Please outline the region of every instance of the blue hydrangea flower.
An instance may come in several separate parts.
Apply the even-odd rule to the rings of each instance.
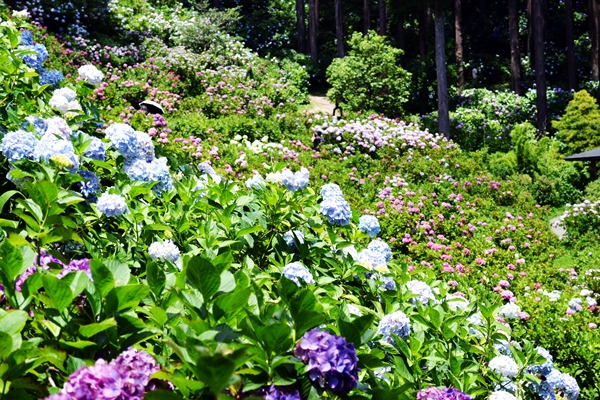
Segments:
[[[491,370],[501,376],[507,378],[514,378],[518,373],[519,368],[517,364],[514,359],[509,356],[505,355],[500,355],[495,357],[490,361],[488,365]]]
[[[263,190],[266,186],[266,184],[264,180],[260,174],[254,174],[253,176],[246,181],[246,187],[252,189]]]
[[[100,197],[97,202],[97,208],[100,213],[104,214],[109,217],[118,217],[128,211],[128,207],[123,197],[119,195],[115,194],[103,193]]]
[[[83,196],[87,200],[93,203],[97,202],[97,194],[100,190],[98,177],[92,172],[87,170],[80,170],[79,175],[85,180],[78,183],[78,190]]]
[[[576,380],[567,373],[561,373],[560,371],[553,369],[550,374],[546,376],[547,381],[554,389],[558,389],[566,395],[568,400],[575,400],[579,397],[580,391],[579,385],[578,385]]]
[[[326,184],[321,187],[320,193],[323,198],[325,198],[335,196],[343,197],[343,194],[341,190],[337,184],[329,183],[331,184]]]
[[[149,246],[148,251],[149,256],[152,260],[169,261],[177,265],[180,258],[180,251],[178,247],[174,244],[172,240],[161,242],[154,242]]]
[[[373,251],[369,249],[363,249],[357,254],[356,259],[360,264],[366,268],[371,270],[382,266],[387,267],[387,263],[384,256],[377,252]]]
[[[281,171],[281,180],[284,186],[290,191],[294,192],[298,190],[303,189],[307,187],[309,183],[309,172],[306,168],[302,167],[301,170],[294,173],[290,170],[286,168]]]
[[[34,45],[19,46],[21,49],[25,49],[34,52],[33,54],[28,54],[23,56],[22,58],[26,65],[39,71],[43,70],[42,69],[42,64],[47,60],[48,56],[48,52],[44,45],[39,43]]]
[[[31,31],[27,30],[23,30],[20,35],[20,45],[25,46],[33,46],[33,36]]]
[[[537,353],[545,359],[544,363],[540,365],[531,365],[526,368],[526,372],[532,374],[541,374],[545,376],[549,374],[553,368],[553,358],[551,354],[545,349],[541,347],[536,347]]]
[[[35,134],[39,136],[40,136],[44,135],[46,131],[48,126],[46,121],[43,118],[35,116],[27,116],[21,126],[22,130],[26,130],[28,125],[30,124],[34,126]]]
[[[317,329],[306,332],[294,351],[295,356],[307,364],[307,369],[310,380],[317,383],[322,388],[343,395],[348,393],[357,386],[359,369],[357,365],[358,360],[353,343],[348,343],[344,337],[333,335],[328,332]]]
[[[150,136],[146,133],[140,131],[136,131],[136,141],[137,153],[135,157],[151,162],[155,158],[154,145]]]
[[[539,400],[556,400],[556,394],[554,389],[550,383],[546,381],[542,381],[538,384],[529,381],[526,385],[529,389],[539,396]]]
[[[58,87],[60,82],[64,81],[64,77],[63,73],[58,70],[46,70],[40,67],[40,85],[50,84],[54,87]]]
[[[385,315],[381,320],[378,327],[378,333],[384,337],[381,339],[391,345],[395,345],[395,341],[393,335],[394,334],[404,340],[407,340],[410,334],[411,325],[407,316],[401,311],[398,311]]]
[[[419,295],[410,299],[410,302],[415,305],[417,301],[424,305],[428,305],[429,301],[435,302],[435,297],[431,288],[427,283],[417,280],[412,280],[406,283],[407,288],[411,293]]]
[[[308,269],[299,262],[293,262],[286,265],[283,269],[282,275],[296,283],[300,288],[301,284],[298,279],[301,279],[305,282],[311,284],[315,284],[314,278]]]
[[[455,388],[442,388],[428,387],[430,388],[423,389],[417,393],[416,400],[472,400],[472,398],[468,395]]]
[[[143,159],[134,159],[126,161],[124,167],[124,171],[130,179],[146,182],[157,182],[157,184],[153,186],[153,190],[158,194],[162,193],[163,191],[173,189],[173,182],[165,156],[158,159],[153,159],[150,163]]]
[[[331,196],[324,198],[320,205],[320,211],[323,215],[327,217],[330,224],[344,226],[349,225],[352,214],[350,206],[346,200],[342,197],[338,196]]]
[[[396,290],[396,284],[394,279],[392,278],[394,277],[382,277],[382,283],[381,288],[388,291],[392,291]]]
[[[259,389],[256,394],[266,400],[302,400],[301,396],[297,388],[293,387],[284,387],[272,385],[270,387],[264,388]]]
[[[370,237],[372,238],[377,236],[381,229],[378,220],[375,216],[369,215],[364,215],[359,218],[359,229]]]
[[[196,183],[195,187],[191,189],[193,190],[191,191],[195,193],[198,192],[197,196],[201,198],[206,196],[206,190],[207,184],[205,180],[203,179],[199,179]]]
[[[372,241],[371,241],[367,248],[372,251],[376,252],[382,255],[386,261],[387,262],[391,261],[392,254],[391,249],[387,243],[381,240],[374,240]]]
[[[32,133],[22,130],[17,130],[6,134],[2,139],[0,147],[0,152],[7,158],[9,162],[14,162],[22,159],[26,159],[34,161],[37,160],[35,153],[38,141]]]
[[[40,160],[42,159],[48,162],[53,156],[65,156],[71,163],[71,169],[74,170],[78,169],[79,165],[79,158],[75,153],[74,147],[70,141],[58,138],[52,134],[46,133],[37,144],[34,153],[34,157]]]
[[[91,141],[84,153],[84,157],[85,156],[93,160],[105,161],[106,157],[106,154],[103,142],[98,138],[92,137]]]
[[[287,245],[291,250],[295,250],[297,249],[297,245],[296,240],[300,244],[304,244],[304,236],[301,230],[294,230],[292,231],[288,231],[284,233],[283,238]]]
[[[105,131],[106,136],[110,139],[111,145],[122,155],[127,159],[137,158],[138,152],[137,145],[138,143],[136,131],[128,125],[120,123],[113,123]]]

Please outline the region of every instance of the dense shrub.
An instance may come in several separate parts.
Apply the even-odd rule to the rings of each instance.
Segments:
[[[595,99],[585,90],[581,90],[575,94],[574,98],[567,107],[564,114],[560,120],[553,121],[552,125],[557,131],[557,138],[565,144],[567,149],[566,152],[570,154],[574,154],[592,149],[600,146],[600,111]]]

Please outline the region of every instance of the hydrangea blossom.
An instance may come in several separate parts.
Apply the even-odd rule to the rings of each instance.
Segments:
[[[46,124],[47,126],[46,130],[44,134],[49,135],[55,136],[67,141],[71,140],[72,131],[69,126],[67,122],[64,118],[58,117],[53,117],[46,120]]]
[[[468,300],[464,297],[461,295],[457,295],[457,293],[453,294],[447,294],[445,299],[447,303],[449,308],[453,311],[457,311],[459,309],[466,309],[470,304],[469,300]]]
[[[127,159],[130,158],[136,158],[138,153],[137,146],[137,135],[134,129],[128,125],[120,123],[113,123],[105,131],[106,136],[110,139],[111,145],[122,155]]]
[[[103,193],[97,202],[97,207],[98,211],[105,215],[109,217],[118,217],[128,211],[128,207],[126,203],[124,198],[119,195],[115,194]]]
[[[370,270],[378,270],[384,267],[387,269],[387,264],[384,256],[377,252],[373,251],[369,249],[363,249],[357,254],[355,258],[361,265]]]
[[[376,237],[381,230],[378,219],[374,216],[370,215],[364,215],[359,218],[359,229],[365,233],[370,237]]]
[[[79,77],[86,82],[92,85],[98,85],[103,81],[104,75],[98,68],[93,65],[86,65],[82,66],[78,69]]]
[[[51,158],[59,155],[67,158],[71,164],[69,168],[76,169],[79,167],[79,156],[75,155],[75,150],[70,140],[60,139],[53,135],[47,132],[39,141],[34,152],[34,158],[40,160],[42,159],[48,162]]]
[[[407,340],[410,334],[411,325],[407,316],[401,311],[397,311],[390,314],[385,315],[381,320],[378,327],[378,332],[383,336],[383,340],[388,343],[394,345],[395,341],[393,335],[394,334],[398,336],[403,340]]]
[[[81,106],[76,100],[76,92],[71,89],[67,88],[63,88],[57,89],[53,92],[53,95],[49,101],[49,105],[55,108],[63,113],[66,113],[71,110],[81,110]]]
[[[545,376],[550,374],[553,369],[553,358],[551,354],[545,349],[541,347],[536,347],[537,353],[545,359],[545,363],[538,365],[531,365],[526,368],[526,372],[532,374],[541,374]]]
[[[553,369],[550,374],[546,376],[548,382],[552,387],[561,391],[567,398],[567,400],[576,400],[579,396],[580,392],[580,388],[576,380],[570,375],[566,373],[561,373],[560,371]]]
[[[29,124],[33,125],[35,132],[36,135],[41,136],[46,132],[47,128],[47,122],[43,118],[35,116],[27,116],[21,126],[21,128],[26,131]]]
[[[415,400],[472,400],[471,396],[468,395],[455,388],[441,388],[429,387],[418,392]]]
[[[19,46],[20,49],[28,50],[33,53],[22,56],[24,63],[30,67],[35,69],[39,71],[42,69],[42,64],[47,60],[48,56],[48,52],[46,48],[43,44],[39,44],[31,45]]]
[[[285,167],[281,172],[281,181],[286,188],[290,191],[294,192],[298,190],[303,189],[307,187],[309,183],[309,172],[304,166],[300,170],[295,173]]]
[[[257,391],[257,395],[261,397],[266,400],[302,400],[301,396],[297,388],[293,387],[284,387],[272,385],[266,388],[262,388]]]
[[[353,343],[348,343],[344,337],[333,335],[328,332],[314,329],[305,333],[294,352],[295,356],[308,364],[308,372],[310,380],[318,383],[320,387],[338,394],[346,394],[356,387],[358,382],[358,369],[357,364],[358,360]]]
[[[411,303],[416,304],[415,302],[418,301],[423,305],[427,305],[431,299],[432,303],[435,301],[435,297],[431,288],[427,283],[417,280],[412,280],[406,283],[407,288],[411,293],[419,295],[415,298],[410,299]]]
[[[343,194],[341,190],[337,184],[329,183],[331,184],[326,184],[321,187],[320,193],[323,198],[332,197],[336,196],[343,197]]]
[[[20,45],[25,46],[32,46],[33,44],[33,39],[32,32],[28,30],[23,30],[20,35]]]
[[[34,154],[38,141],[32,133],[22,130],[17,130],[6,134],[2,139],[0,150],[4,156],[8,159],[9,162],[15,162],[22,159],[37,160]]]
[[[204,175],[207,175],[211,177],[216,183],[220,183],[223,178],[218,174],[210,164],[206,162],[203,162],[199,164],[198,163],[197,167],[200,172]]]
[[[178,247],[174,244],[172,240],[161,242],[154,242],[149,246],[148,251],[149,256],[152,260],[169,261],[175,264],[177,264],[180,258],[180,251]]]
[[[40,85],[45,85],[49,84],[54,87],[58,87],[59,83],[64,80],[64,76],[62,72],[58,70],[46,70],[42,68],[39,72],[40,76]]]
[[[293,262],[286,265],[283,269],[282,275],[296,283],[300,288],[301,284],[298,279],[301,279],[307,283],[311,284],[315,283],[313,276],[307,268],[299,262]]]
[[[97,202],[97,194],[100,190],[98,177],[92,172],[87,170],[80,170],[78,173],[84,180],[77,185],[79,191],[83,196],[87,200],[91,202]]]
[[[500,308],[498,312],[498,315],[506,319],[518,319],[521,312],[521,309],[517,304],[513,303],[507,303]]]
[[[291,250],[297,249],[297,245],[296,241],[300,244],[304,244],[304,236],[301,230],[294,230],[292,231],[288,231],[284,233],[283,238],[287,245]]]
[[[381,240],[374,240],[372,241],[371,241],[367,248],[372,251],[376,252],[382,255],[386,261],[387,262],[391,261],[392,254],[390,246],[385,242]]]
[[[246,187],[252,189],[256,189],[260,190],[265,188],[266,184],[264,180],[260,174],[254,174],[253,176],[246,181]]]
[[[490,395],[489,400],[517,400],[517,398],[512,394],[508,392],[504,391],[495,391]]]
[[[84,156],[89,158],[93,160],[105,161],[106,157],[106,153],[103,142],[98,138],[92,137],[90,143],[84,152]]]
[[[144,182],[157,182],[157,184],[152,187],[154,191],[159,194],[166,190],[169,190],[173,188],[173,182],[165,156],[158,159],[153,159],[150,163],[143,159],[134,159],[126,161],[123,170],[131,180],[136,180]]]
[[[505,355],[499,355],[490,360],[489,364],[489,368],[494,372],[506,378],[514,378],[518,373],[518,366],[516,362],[510,357]]]
[[[336,225],[345,226],[349,224],[351,219],[352,213],[350,206],[344,198],[340,196],[331,196],[324,198],[320,205],[320,212],[327,217],[329,223]]]

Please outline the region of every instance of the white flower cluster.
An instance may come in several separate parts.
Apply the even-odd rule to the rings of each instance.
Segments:
[[[515,319],[519,318],[521,311],[521,309],[517,304],[513,303],[507,303],[500,308],[498,312],[498,315],[506,319]]]
[[[67,88],[61,88],[54,91],[49,103],[50,106],[55,108],[64,114],[65,114],[69,111],[76,110],[82,110],[81,106],[76,99],[76,93],[74,90]]]
[[[95,66],[90,64],[91,65],[86,65],[82,66],[78,69],[79,77],[88,83],[95,86],[100,84],[104,78],[104,74]]]
[[[499,355],[490,360],[489,364],[489,368],[494,372],[503,377],[508,378],[514,378],[518,373],[519,368],[517,364],[511,357],[504,355]]]
[[[181,268],[178,262],[180,259],[180,251],[178,247],[170,240],[162,242],[154,242],[149,246],[148,251],[149,256],[153,260],[165,261],[169,261],[175,264],[180,268]]]

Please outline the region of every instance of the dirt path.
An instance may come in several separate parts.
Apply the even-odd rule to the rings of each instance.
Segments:
[[[566,232],[565,228],[557,224],[560,220],[560,216],[552,219],[550,221],[551,230],[562,240]]]
[[[322,112],[326,113],[330,115],[332,114],[335,107],[335,104],[328,100],[326,96],[322,95],[308,95],[310,102],[311,107],[309,112]]]

